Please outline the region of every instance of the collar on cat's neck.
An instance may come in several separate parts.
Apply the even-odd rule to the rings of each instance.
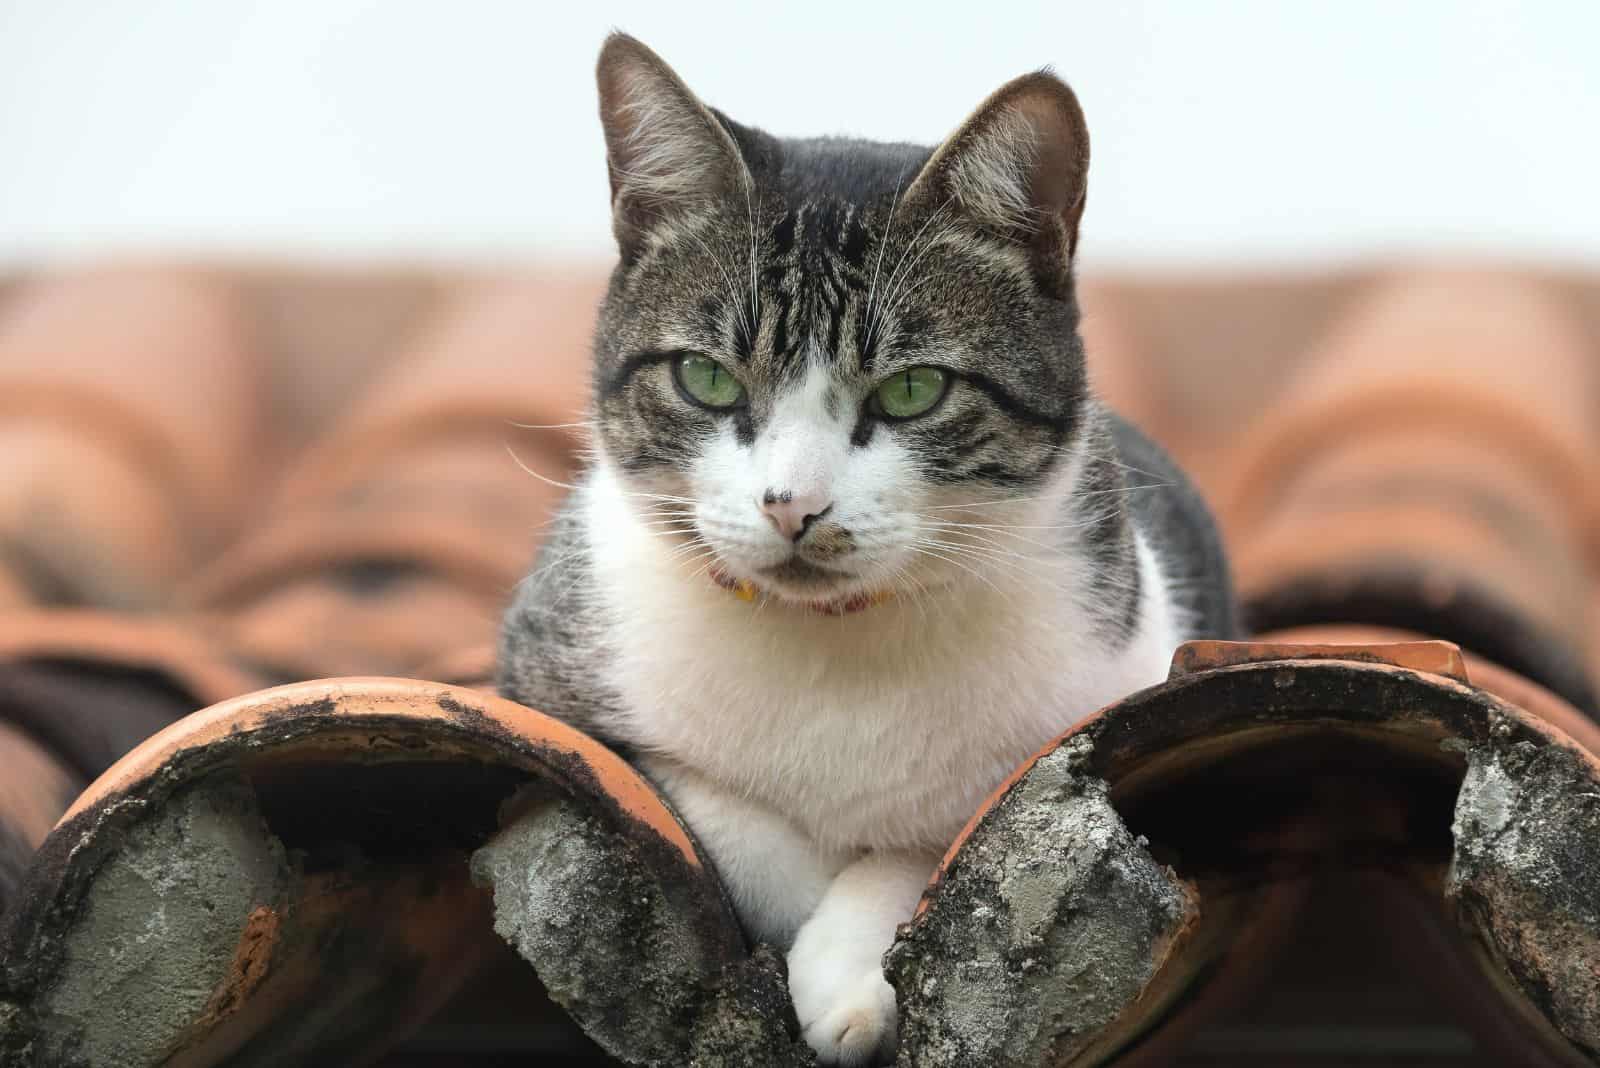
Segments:
[[[818,614],[840,616],[855,613],[882,603],[890,597],[888,590],[875,593],[860,593],[840,600],[811,602],[804,604],[807,609]],[[748,581],[734,577],[719,566],[714,566],[707,572],[717,585],[731,592],[741,601],[752,602],[770,596]]]

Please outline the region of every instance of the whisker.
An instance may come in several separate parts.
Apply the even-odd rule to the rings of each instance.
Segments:
[[[677,547],[670,552],[668,558],[669,560],[690,555],[690,550],[701,549],[710,549],[709,545],[701,539],[696,538]]]
[[[1000,531],[1023,530],[1053,530],[1074,529],[1081,525],[1072,523],[1052,524],[969,523],[928,517],[919,517],[929,526],[944,529],[970,529]]]
[[[1067,561],[1050,561],[1040,558],[997,548],[972,545],[964,545],[933,539],[919,539],[918,544],[939,548],[977,560],[991,561],[1002,564],[1012,564],[1020,562],[1042,566],[1063,566]]]
[[[1076,569],[1079,563],[1055,546],[1039,546],[1046,551],[1042,553],[1019,552],[992,542],[985,544],[957,544],[942,539],[922,537],[916,540],[918,544],[935,547],[959,554],[968,559],[984,561],[1007,568],[1019,577],[1034,583],[1053,573]]]
[[[1142,469],[1135,466],[1124,463],[1112,457],[1103,456],[1098,458],[1100,460],[1125,471],[1143,475],[1152,478],[1161,478],[1159,474]]]
[[[518,429],[531,430],[548,430],[586,428],[594,428],[598,426],[598,420],[589,420],[558,424],[527,424],[510,420],[504,420],[505,425]]]
[[[999,595],[1006,598],[1009,604],[1011,598],[985,575],[957,559],[943,555],[938,551],[919,545],[914,544],[906,546],[911,551],[938,559],[957,567],[971,575],[988,586]]]
[[[929,512],[961,509],[984,508],[1002,505],[1024,503],[1054,498],[1057,494],[1039,494],[1035,495],[1004,498],[979,499],[955,504],[932,506],[923,510]]]
[[[1018,542],[1038,548],[1047,552],[1059,552],[1061,547],[1000,528],[992,531],[984,531],[980,528],[968,528],[964,525],[938,525],[936,529],[961,536],[999,549],[1007,547],[989,534],[994,534],[1010,538]],[[980,533],[970,533],[971,529],[978,529]]]
[[[759,244],[758,240],[759,212],[752,208],[752,195],[753,177],[746,171],[744,189],[747,206],[747,216],[750,226],[750,273],[751,325],[747,330],[747,336],[752,349],[756,346],[758,339],[756,332],[759,328],[760,319],[757,274]]]
[[[898,312],[912,296],[930,283],[937,280],[938,276],[932,274],[915,282],[910,282],[909,287],[903,279],[901,290],[895,295],[893,304],[888,308],[886,314],[891,316]],[[919,255],[918,260],[935,246],[931,241]],[[911,263],[911,269],[915,268],[916,262]],[[907,281],[911,272],[908,270]]]
[[[694,240],[712,261],[723,278],[728,290],[729,297],[740,316],[740,323],[743,327],[747,337],[751,336],[753,328],[750,320],[747,316],[745,308],[738,295],[738,288],[734,283],[732,275],[715,253],[695,229],[685,231],[690,238]]]
[[[692,553],[683,553],[672,562],[686,566],[701,561],[710,561],[716,554],[707,546],[695,546],[701,551]],[[698,575],[699,571],[694,572]]]
[[[707,572],[715,563],[718,555],[713,551],[708,551],[706,563],[691,574],[689,578],[694,579]]]
[[[917,588],[905,590],[910,594],[913,604],[918,608],[922,621],[927,622],[927,608],[924,602],[928,592],[926,586],[910,572],[908,565],[902,563],[890,576],[889,587],[896,590],[902,582],[912,584]]]
[[[879,252],[876,260],[872,279],[869,285],[866,303],[866,320],[865,337],[870,337],[874,313],[874,298],[883,258],[893,226],[894,219],[897,212],[901,187],[907,168],[902,167],[897,178],[895,190],[892,196],[890,210],[880,243]],[[863,338],[863,348],[866,342]]]
[[[918,517],[923,527],[933,532],[957,532],[973,530],[1000,534],[1017,540],[1030,542],[1052,550],[1060,548],[1060,546],[1038,541],[1016,533],[1016,531],[1075,531],[1089,529],[1123,513],[1119,508],[1113,507],[1074,522],[1055,524],[1019,525],[986,523],[976,524],[951,521],[922,516]]]
[[[955,197],[953,193],[947,200],[936,209],[918,230],[903,252],[886,284],[889,288],[892,296],[896,279],[902,277],[903,270],[908,258],[917,247],[918,242],[933,223],[941,220],[947,208],[954,202]]]
[[[547,477],[527,466],[515,452],[509,443],[505,443],[506,450],[516,464],[523,472],[540,481],[553,487],[570,491],[575,491],[578,487],[572,484],[558,481]]]
[[[518,455],[509,443],[503,443],[508,454],[516,465],[526,474],[547,485],[569,491],[576,491],[582,487],[575,484],[559,481],[542,474],[528,466]],[[622,496],[665,502],[676,505],[697,506],[698,502],[691,498],[640,491],[618,490]]]
[[[895,284],[897,279],[902,276],[902,271],[909,257],[928,228],[943,217],[945,211],[954,200],[953,194],[925,222],[913,237],[891,274],[886,286],[890,294],[888,298],[891,302],[899,291]],[[882,318],[881,314],[874,319],[865,343],[870,345],[874,336],[881,326]],[[919,253],[911,265],[913,269],[923,254]],[[930,241],[928,248],[933,247]]]
[[[951,504],[931,506],[921,511],[930,512],[961,510],[979,510],[987,508],[1057,499],[1066,504],[1100,497],[1113,496],[1141,490],[1170,488],[1170,483],[1114,487],[1101,490],[1075,491],[997,498],[984,498]]]

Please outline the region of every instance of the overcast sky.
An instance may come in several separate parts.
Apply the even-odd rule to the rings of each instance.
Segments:
[[[609,254],[605,181],[592,86],[592,59],[608,27],[626,28],[660,51],[704,98],[740,119],[782,134],[842,133],[933,142],[1004,79],[1049,63],[1079,91],[1095,145],[1083,249],[1092,264],[1283,263],[1458,250],[1600,263],[1600,1],[1344,0],[1340,2],[1048,2],[720,4],[519,0],[0,0],[0,264],[148,249],[363,261],[423,257],[498,261]]]

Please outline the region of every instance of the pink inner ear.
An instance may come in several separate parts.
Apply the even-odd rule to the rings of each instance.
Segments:
[[[969,217],[1014,240],[1026,237],[1057,266],[1043,266],[1048,274],[1062,270],[1075,249],[1078,221],[1083,210],[1089,153],[1088,131],[1073,91],[1052,74],[1040,72],[1020,77],[997,91],[943,144],[913,186],[913,195],[928,196],[935,205],[953,197]]]
[[[1087,150],[1077,142],[1079,135],[1070,117],[1062,113],[1062,102],[1037,94],[1024,94],[1013,104],[1034,132],[1035,155],[1029,173],[1031,198],[1038,211],[1066,219],[1075,207],[1080,213],[1084,195],[1083,157]],[[1077,221],[1075,216],[1067,220],[1075,231]]]

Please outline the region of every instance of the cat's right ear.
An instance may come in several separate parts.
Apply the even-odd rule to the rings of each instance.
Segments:
[[[732,136],[661,58],[634,37],[614,32],[603,46],[597,66],[601,122],[605,132],[615,235],[625,263],[635,259],[648,235],[657,228],[744,189],[751,178]]]

